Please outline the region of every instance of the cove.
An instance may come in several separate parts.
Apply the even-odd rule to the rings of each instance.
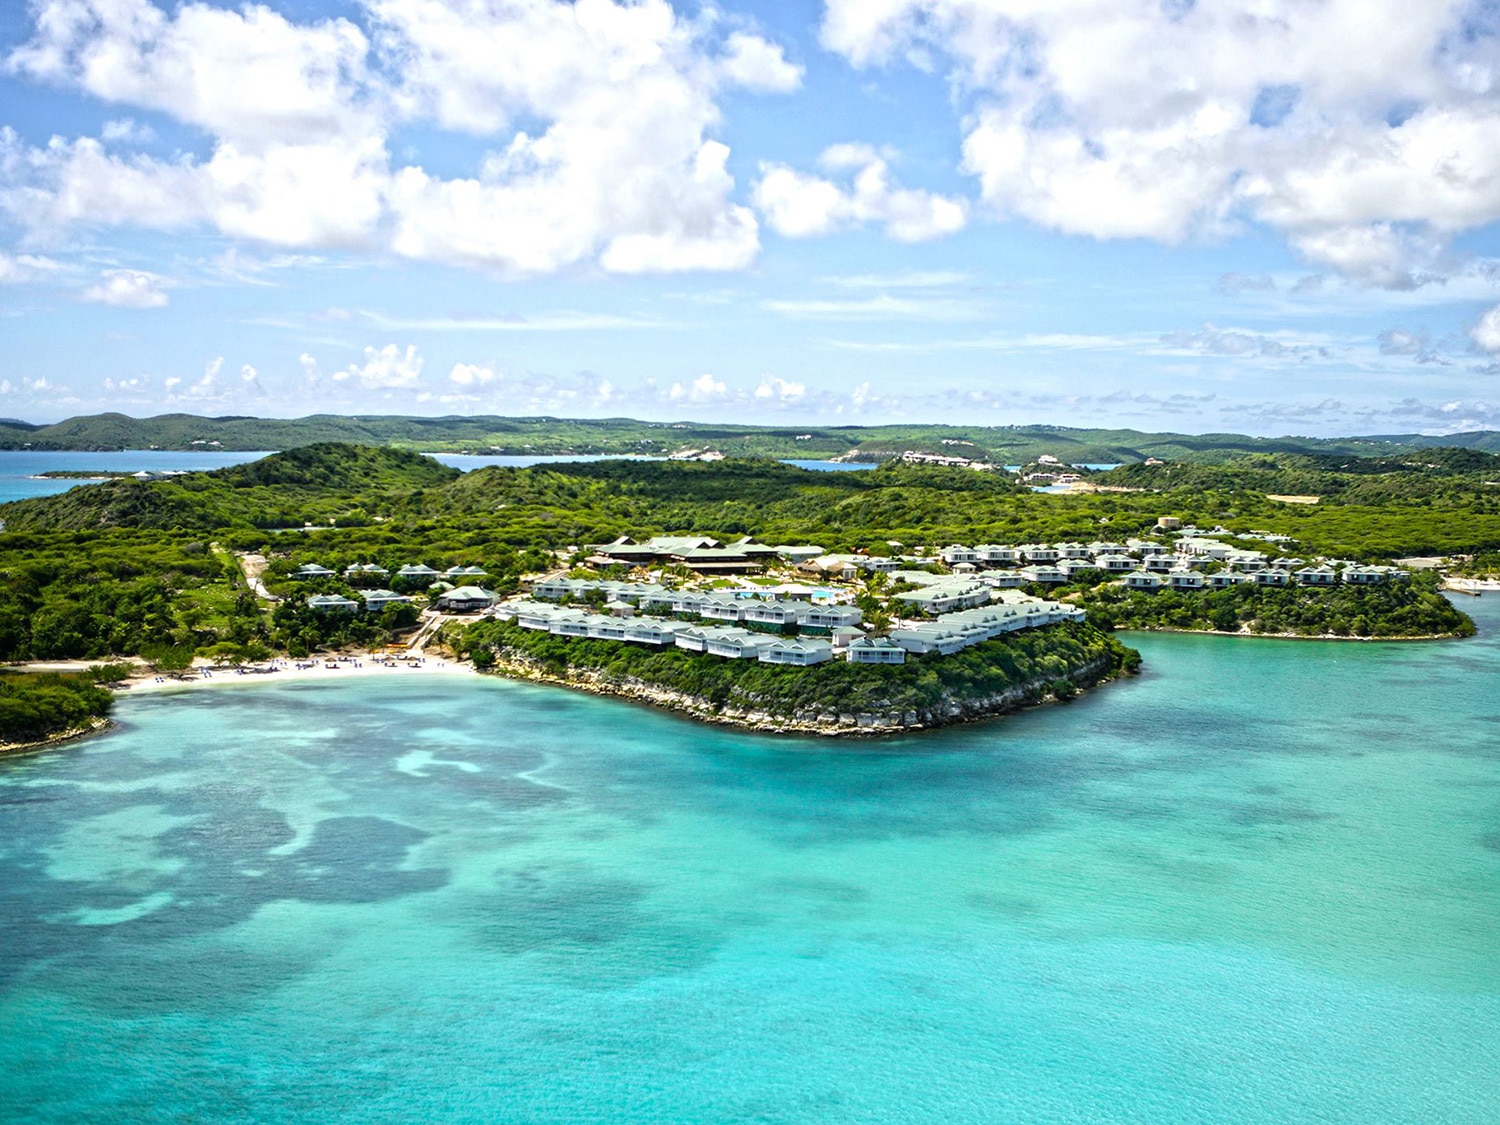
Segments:
[[[1146,672],[1069,704],[908,738],[853,745],[750,736],[563,690],[486,678],[262,685],[121,700],[118,732],[0,766],[0,1099],[9,1120],[1019,1122],[1494,1122],[1500,1105],[1500,597],[1464,601],[1482,631],[1474,641],[1428,644],[1346,644],[1132,633]]]

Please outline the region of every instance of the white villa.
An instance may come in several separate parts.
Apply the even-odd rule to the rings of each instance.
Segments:
[[[901,645],[887,637],[862,637],[851,642],[847,647],[847,659],[854,663],[883,664],[905,664],[906,651]]]
[[[438,599],[439,608],[450,612],[465,613],[479,612],[491,607],[496,602],[496,595],[479,587],[471,586],[462,586],[442,594]]]
[[[355,612],[358,608],[358,604],[352,600],[341,596],[324,594],[325,595],[312,595],[307,600],[308,608],[321,612]]]

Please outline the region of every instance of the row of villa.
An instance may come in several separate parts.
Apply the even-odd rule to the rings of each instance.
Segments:
[[[799,598],[759,597],[750,591],[680,591],[649,583],[602,582],[562,578],[539,581],[532,588],[533,598],[553,602],[584,598],[593,593],[605,598],[605,607],[612,616],[628,616],[637,613],[700,617],[705,620],[826,631],[859,625],[863,613],[853,605],[815,604]]]
[[[1278,566],[1273,566],[1251,572],[1223,570],[1210,574],[1186,567],[1177,567],[1163,574],[1142,570],[1126,574],[1125,584],[1129,589],[1154,590],[1168,588],[1176,590],[1221,589],[1247,584],[1277,588],[1293,586],[1312,587],[1330,587],[1340,585],[1373,585],[1407,577],[1407,573],[1398,567],[1343,565],[1340,569],[1327,563],[1294,570]]]
[[[476,566],[454,566],[442,571],[420,564],[402,566],[396,573],[396,577],[404,579],[429,580],[467,580],[489,576],[483,568]],[[374,563],[352,564],[344,569],[343,576],[346,580],[357,578],[387,578],[392,574],[389,570]],[[305,564],[290,573],[289,578],[296,580],[306,580],[332,578],[336,576],[336,572],[317,564]]]
[[[499,599],[496,594],[478,587],[464,586],[445,591],[438,596],[437,607],[441,610],[457,613],[477,613],[489,608]],[[384,589],[359,590],[365,612],[377,613],[392,605],[414,603],[417,599]],[[361,603],[341,595],[321,594],[307,597],[306,603],[310,608],[323,612],[357,612],[361,607]]]
[[[1082,608],[1016,595],[1007,603],[952,612],[935,621],[906,623],[885,637],[867,637],[850,625],[831,627],[829,639],[803,636],[787,638],[736,626],[602,613],[529,599],[502,603],[489,612],[499,620],[514,621],[520,627],[561,636],[642,644],[655,647],[671,646],[728,659],[754,659],[764,663],[803,666],[822,664],[841,654],[852,663],[902,664],[909,654],[950,654],[1010,632],[1085,618]],[[747,616],[739,619],[748,623],[770,623],[751,615],[770,603],[749,606]],[[810,609],[844,609],[859,613],[854,607],[809,607],[804,603],[791,603]]]

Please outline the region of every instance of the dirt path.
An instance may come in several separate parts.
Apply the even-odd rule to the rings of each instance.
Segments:
[[[275,603],[283,600],[266,589],[261,577],[268,566],[268,561],[264,556],[257,554],[246,554],[238,557],[239,565],[252,592],[262,600]]]

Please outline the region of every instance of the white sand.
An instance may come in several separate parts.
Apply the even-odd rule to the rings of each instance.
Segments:
[[[278,659],[260,667],[274,667],[277,671],[258,673],[198,664],[181,679],[168,675],[149,674],[129,681],[125,686],[130,693],[186,690],[217,686],[319,682],[334,683],[361,676],[382,676],[406,679],[421,675],[478,675],[471,664],[429,655],[411,660],[393,659],[383,664],[368,656],[335,661],[335,667],[327,667],[323,659],[298,661],[290,658]]]

